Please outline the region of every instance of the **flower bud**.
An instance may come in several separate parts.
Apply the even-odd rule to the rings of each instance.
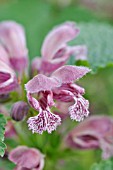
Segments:
[[[24,118],[27,114],[29,109],[29,107],[27,103],[22,101],[21,101],[14,103],[14,105],[12,107],[11,111],[11,115],[12,119],[16,121],[20,121],[24,119]]]

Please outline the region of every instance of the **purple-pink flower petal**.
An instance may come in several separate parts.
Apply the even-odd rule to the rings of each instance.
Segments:
[[[0,94],[5,94],[9,92],[14,90],[18,85],[17,79],[15,74],[13,70],[6,64],[1,60],[0,61]]]
[[[58,82],[57,79],[47,77],[41,74],[40,74],[36,76],[25,85],[26,90],[31,93],[37,93],[41,91],[49,91],[54,88],[60,86],[59,80]]]
[[[69,107],[69,111],[70,117],[72,120],[81,121],[85,118],[83,117],[88,117],[89,113],[88,108],[89,110],[89,104],[88,100],[87,100],[81,96],[79,94],[79,97],[76,97],[75,100],[75,104]]]
[[[44,130],[45,131],[49,131],[47,132],[50,133],[55,130],[56,130],[57,126],[59,126],[61,123],[61,118],[59,116],[52,113],[51,113],[49,109],[45,109],[47,110],[40,110],[38,115],[33,117],[30,117],[27,122],[28,124],[29,130],[32,130],[33,133],[37,133],[42,134]]]
[[[73,39],[78,35],[79,31],[79,30],[76,26],[74,22],[65,22],[67,23],[62,24],[59,26],[54,28],[47,36],[44,41],[41,52],[42,53],[42,57],[44,57],[41,59],[47,60],[51,60],[55,54],[58,50],[65,46],[66,43]]]
[[[24,70],[28,63],[28,59],[27,54],[28,56],[28,51],[26,46],[26,42],[24,28],[19,24],[15,22],[11,21],[5,21],[0,23],[0,40],[2,44],[5,48],[9,56],[9,59],[13,67],[16,71],[20,71],[20,72]]]
[[[7,52],[4,47],[0,44],[0,60],[2,60],[5,64],[10,65],[9,57]]]
[[[30,169],[37,168],[37,170],[42,170],[44,166],[44,155],[42,155],[38,149],[33,148],[29,148],[25,146],[20,146],[12,150],[9,154],[9,160],[15,163],[16,165],[17,163],[17,167],[26,168]]]
[[[56,78],[62,83],[64,84],[65,83],[70,83],[81,78],[86,74],[91,71],[89,68],[81,66],[75,66],[65,65],[67,66],[63,66],[58,69],[54,72],[53,73],[51,76],[51,77]]]
[[[75,57],[75,60],[87,60],[87,55],[88,51],[86,46],[84,45],[79,45],[75,46],[68,46],[68,50],[70,54],[71,55]]]
[[[27,93],[27,97],[28,101],[31,106],[32,107],[36,110],[39,110],[40,106],[39,102],[33,97],[32,96],[28,91]]]
[[[113,156],[113,119],[109,117],[105,116],[91,116],[85,120],[72,130],[68,135],[66,139],[66,142],[69,147],[76,148],[84,149],[101,148],[102,150],[102,157],[103,159],[107,159],[112,156]]]

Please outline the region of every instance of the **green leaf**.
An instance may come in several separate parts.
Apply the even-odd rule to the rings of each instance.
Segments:
[[[113,170],[113,161],[111,160],[107,160],[105,161],[101,161],[100,163],[96,163],[92,165],[91,170]]]
[[[81,45],[85,44],[88,48],[88,61],[91,68],[93,72],[97,71],[99,68],[103,68],[109,65],[113,65],[113,31],[113,27],[108,24],[103,23],[105,24],[94,22],[90,23],[82,23],[77,26],[79,26],[81,31],[79,36],[74,40],[71,42],[71,46],[72,45],[78,44],[77,45],[81,44]],[[73,63],[74,65],[74,61],[73,59]]]
[[[13,170],[15,166],[16,165],[7,159],[4,159],[0,158],[0,170],[2,169],[3,170]]]
[[[6,146],[4,142],[4,137],[5,129],[6,121],[3,115],[1,113],[0,116],[0,156],[3,157],[5,152]]]

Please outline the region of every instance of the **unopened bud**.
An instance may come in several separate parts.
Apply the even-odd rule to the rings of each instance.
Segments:
[[[29,107],[27,103],[22,101],[18,101],[20,102],[16,102],[12,107],[11,111],[11,115],[12,119],[16,121],[20,121],[24,119],[24,118],[27,114],[29,109]]]

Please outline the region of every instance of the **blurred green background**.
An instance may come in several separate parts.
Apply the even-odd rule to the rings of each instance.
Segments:
[[[18,22],[24,26],[26,31],[27,43],[29,51],[29,55],[30,59],[36,56],[40,56],[41,45],[42,45],[44,38],[49,31],[52,27],[65,21],[69,21],[70,20],[75,21],[78,25],[81,24],[92,23],[107,24],[111,25],[111,30],[113,29],[112,24],[113,26],[113,0],[55,0],[0,0],[0,21],[7,20],[14,20]],[[98,68],[95,74],[91,74],[79,81],[79,84],[86,88],[86,95],[90,102],[90,109],[91,115],[97,114],[112,115],[113,117],[113,68],[112,63],[108,62],[108,64],[104,65],[103,68]],[[84,151],[78,153],[80,160],[76,160],[72,158],[67,158],[66,163],[57,162],[56,170],[76,170],[74,169],[81,170],[86,170],[90,169],[93,163],[101,159],[97,156],[99,151]],[[108,38],[109,45],[113,46],[113,37],[109,40]],[[91,44],[93,49],[96,47],[92,45],[92,40],[88,38],[89,44]],[[113,61],[113,52],[110,56],[110,61]],[[95,59],[89,60],[93,66]],[[11,169],[9,164],[6,166],[6,170]],[[106,56],[102,55],[101,58],[106,60]],[[76,40],[76,44],[80,45],[79,44],[79,40]],[[92,30],[92,35],[93,33],[95,36],[96,28],[94,33]],[[3,162],[0,162],[0,167],[2,166]],[[102,34],[103,38],[106,35]],[[87,35],[88,33],[86,28]],[[105,41],[103,40],[102,44]],[[100,157],[100,152],[99,155]],[[113,169],[108,169],[111,170]]]

